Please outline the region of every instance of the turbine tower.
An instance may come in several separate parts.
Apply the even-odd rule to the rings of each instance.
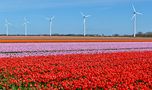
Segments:
[[[81,11],[81,14],[83,18],[83,27],[84,33],[83,33],[85,37],[86,35],[86,18],[87,18],[91,15],[84,15]]]
[[[7,18],[6,17],[5,21],[6,33],[6,34],[8,37],[9,25],[11,25],[11,23],[9,23]]]
[[[48,17],[47,19],[49,22],[49,31],[51,37],[52,35],[52,22],[54,18],[54,16],[50,16],[52,17]]]
[[[135,7],[134,6],[133,4],[132,7],[134,12],[133,13],[132,20],[134,20],[133,23],[134,34],[133,37],[136,37],[137,25],[137,15],[144,15],[141,13],[136,11]]]
[[[28,27],[27,29],[29,22],[25,16],[24,18],[24,32],[26,37],[27,35],[27,31]]]

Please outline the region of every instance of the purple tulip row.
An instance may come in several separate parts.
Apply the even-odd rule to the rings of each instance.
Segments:
[[[92,43],[88,42],[90,43],[1,43],[0,46],[0,57],[7,57],[22,56],[26,56],[47,55],[65,54],[71,54],[88,53],[104,53],[126,51],[139,51],[148,50],[152,50],[152,43],[150,42],[106,42]]]

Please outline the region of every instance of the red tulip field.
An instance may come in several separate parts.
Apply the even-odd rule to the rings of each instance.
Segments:
[[[152,51],[135,51],[137,52],[131,51],[133,52],[122,52],[106,53],[84,54],[75,54],[61,55],[39,56],[18,57],[2,58],[0,60],[0,89],[4,89],[9,90],[7,89],[18,90],[88,90],[86,89],[93,90],[144,90],[148,90],[152,89]]]

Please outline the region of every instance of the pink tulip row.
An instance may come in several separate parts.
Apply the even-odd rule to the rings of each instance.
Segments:
[[[48,55],[65,54],[70,54],[87,53],[101,53],[114,52],[135,51],[152,50],[152,42],[106,42],[92,43],[88,42],[90,43],[1,43],[0,46],[0,57],[20,56],[27,56],[44,55]]]

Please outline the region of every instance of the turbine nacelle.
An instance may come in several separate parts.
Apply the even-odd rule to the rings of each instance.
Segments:
[[[83,18],[87,18],[91,16],[92,15],[85,15],[84,13],[80,12]]]
[[[8,19],[5,19],[5,25],[10,25],[12,24],[8,22]]]
[[[83,16],[83,18],[87,18],[91,16],[92,15],[85,15],[87,16]]]
[[[45,18],[50,22],[52,22],[52,20],[56,17],[53,16]]]
[[[8,21],[9,20],[5,19],[5,23],[8,23]]]
[[[24,17],[24,24],[31,23],[26,19],[28,18]]]

